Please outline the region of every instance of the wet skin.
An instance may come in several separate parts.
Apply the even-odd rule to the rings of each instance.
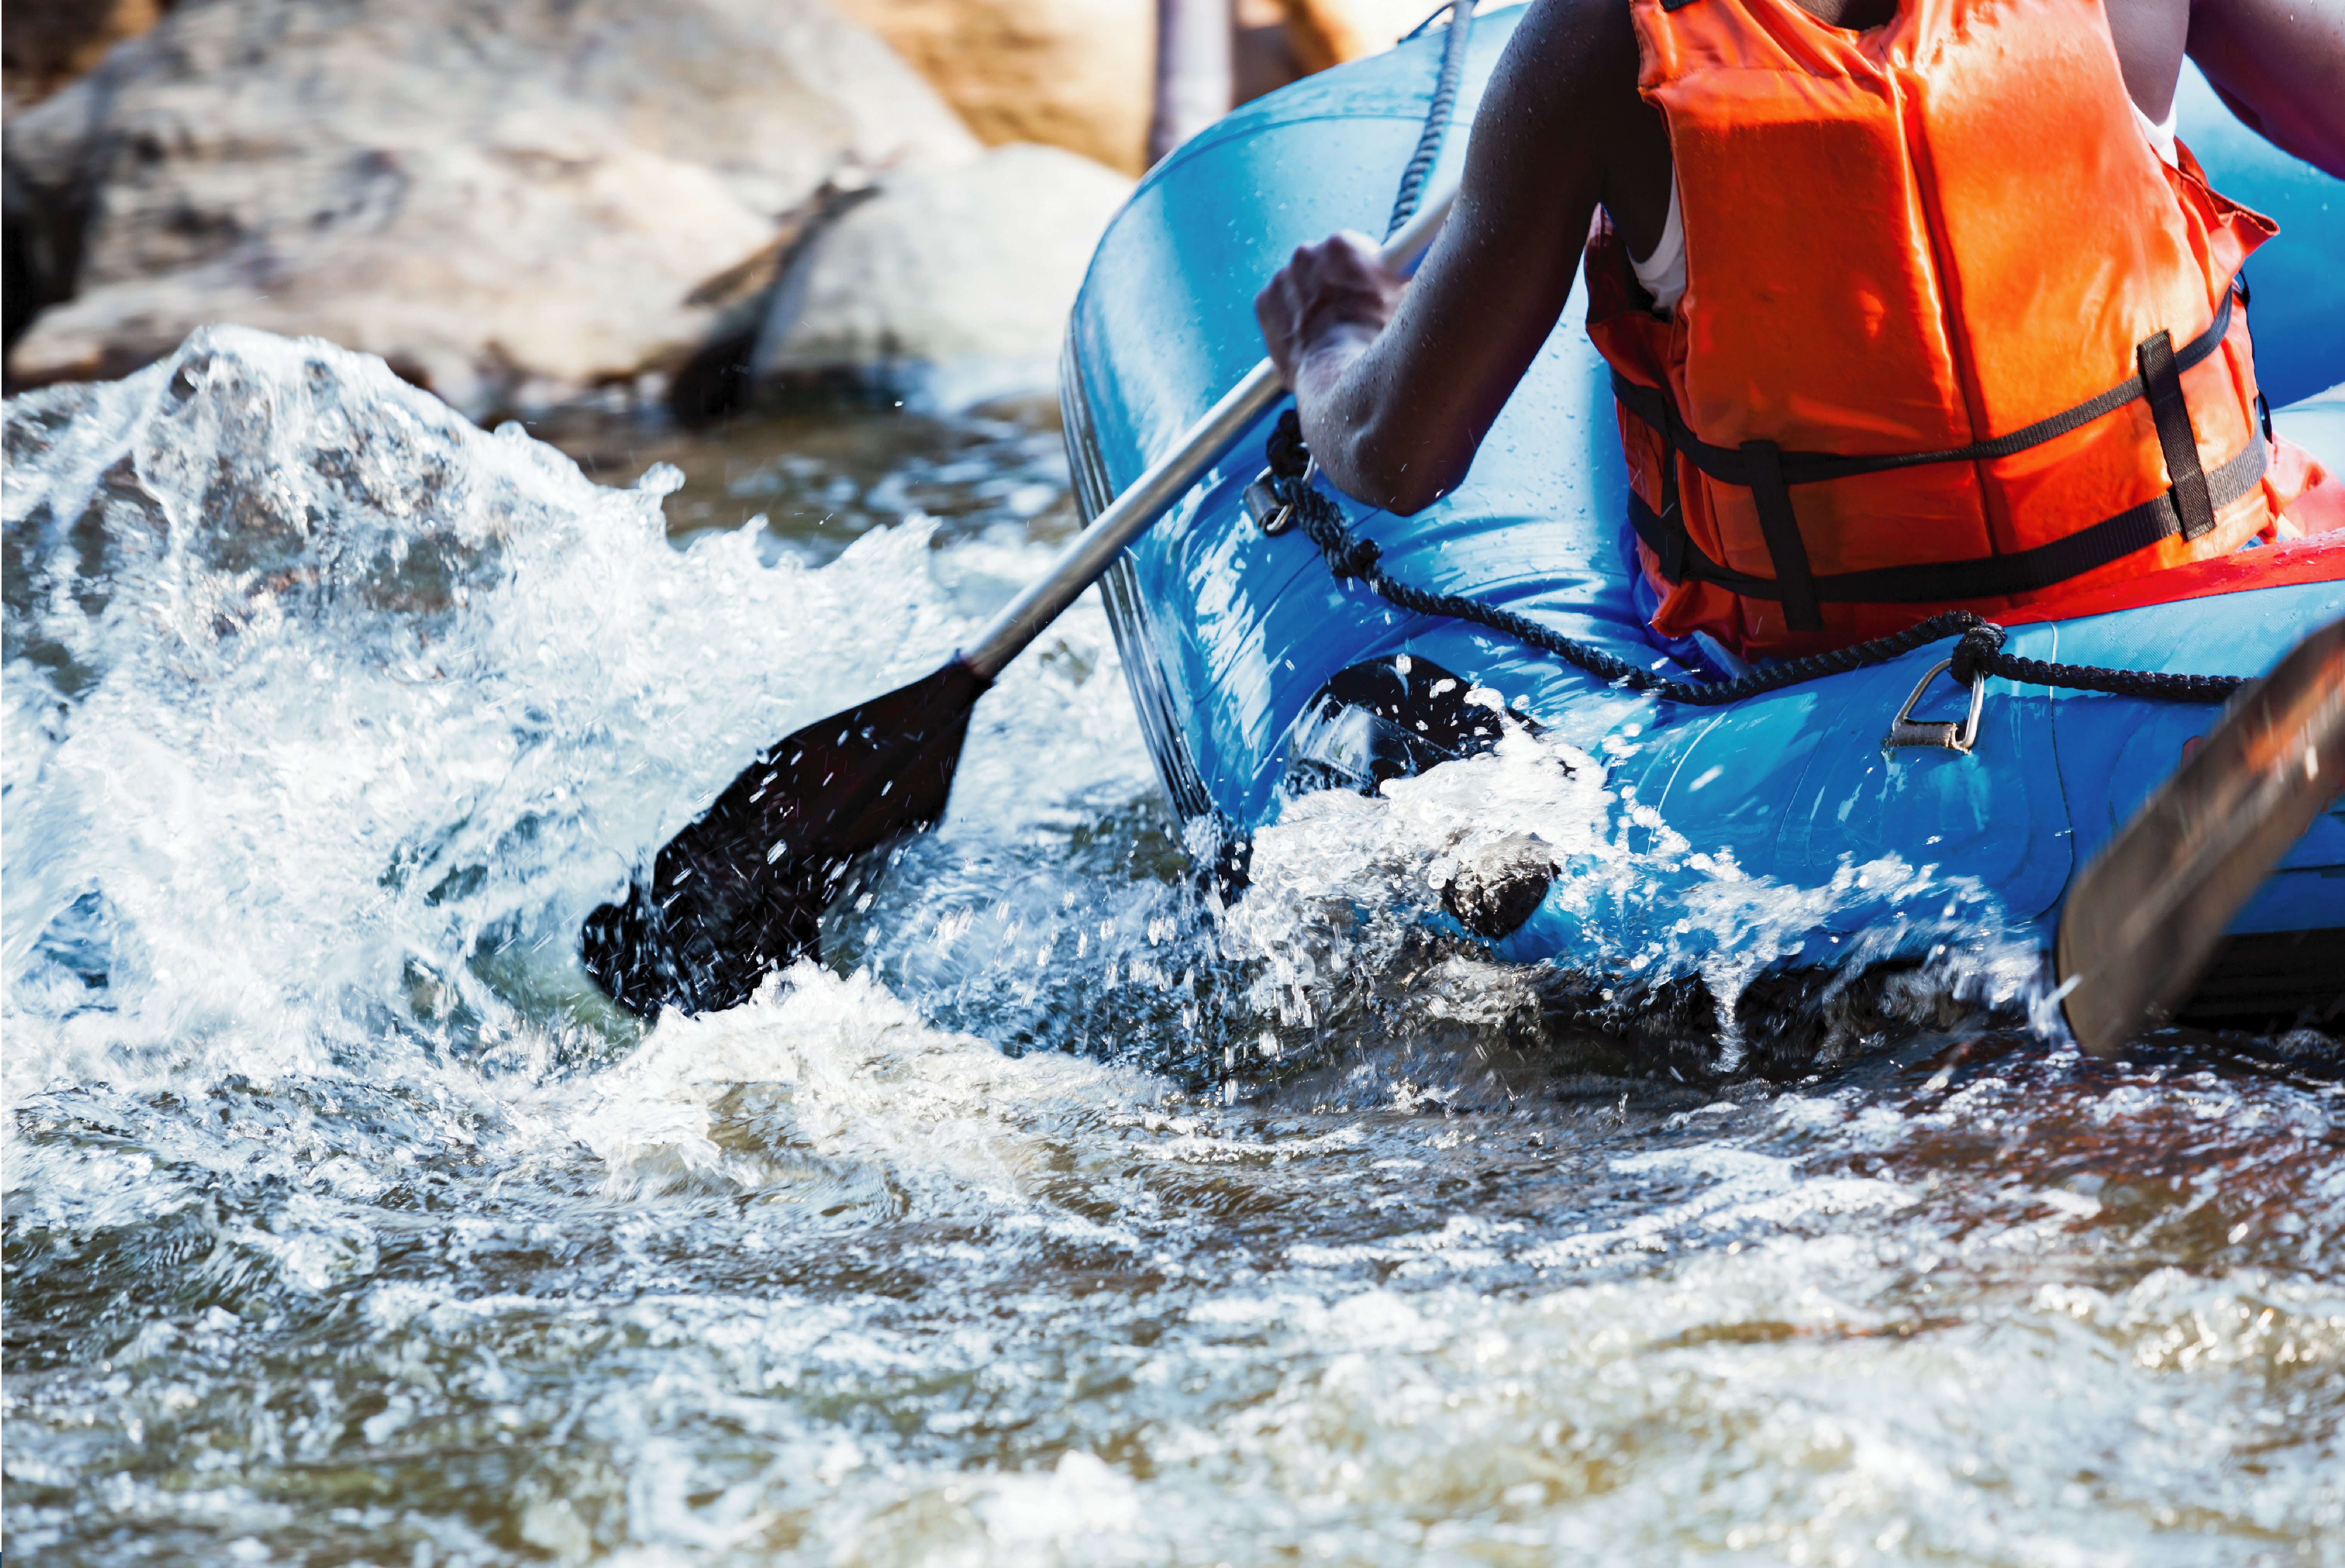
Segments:
[[[1348,494],[1403,514],[1417,512],[1462,482],[1480,442],[1562,312],[1595,208],[1601,203],[1638,258],[1658,245],[1667,215],[1672,163],[1662,117],[1637,95],[1638,47],[1626,0],[1535,0],[1496,70],[1475,122],[1460,195],[1445,233],[1411,285],[1382,270],[1368,237],[1347,232],[1300,249],[1257,296],[1257,313],[1270,353],[1295,394],[1306,441],[1326,475]],[[2129,93],[2145,114],[2162,121],[2170,108],[2186,52],[2239,117],[2282,148],[2342,178],[2345,171],[2345,0],[2106,0],[2111,30]],[[1896,0],[1798,0],[1824,22],[1862,30],[1893,18]]]

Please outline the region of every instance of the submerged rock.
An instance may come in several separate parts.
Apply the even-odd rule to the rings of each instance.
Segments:
[[[789,216],[842,168],[929,168],[974,158],[980,146],[937,96],[877,39],[817,0],[193,0],[9,127],[6,148],[11,292],[24,274],[46,309],[13,345],[8,370],[18,385],[120,374],[168,353],[197,324],[226,320],[371,351],[470,413],[543,404],[672,366],[707,335],[723,308],[699,287],[755,256]]]
[[[1539,835],[1517,832],[1461,862],[1441,890],[1442,906],[1468,930],[1490,941],[1501,941],[1520,928],[1538,910],[1562,868],[1554,852]]]
[[[838,215],[810,239],[776,283],[747,368],[757,394],[848,382],[879,385],[927,406],[953,407],[1051,384],[1065,321],[1101,233],[1132,189],[1129,178],[1061,148],[1026,145],[999,148],[966,168],[906,170],[884,181],[872,199],[839,205]]]

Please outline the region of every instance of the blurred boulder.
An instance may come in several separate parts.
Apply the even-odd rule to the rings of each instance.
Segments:
[[[1385,51],[1426,19],[1432,8],[1425,0],[1283,0],[1288,46],[1303,71],[1312,74],[1340,63]]]
[[[226,320],[371,351],[470,413],[543,405],[675,365],[706,338],[726,304],[703,286],[753,261],[840,170],[950,166],[980,151],[949,107],[879,41],[817,0],[185,0],[148,35],[116,48],[97,69],[11,123],[5,145],[9,283],[31,275],[57,298],[13,344],[8,367],[16,384],[119,374],[167,353],[196,324]]]
[[[1233,0],[1233,98],[1242,104],[1288,85],[1307,74],[1294,52],[1282,0]]]
[[[1059,148],[1017,144],[995,149],[964,168],[906,169],[885,178],[869,199],[839,200],[835,217],[805,242],[774,285],[746,370],[754,392],[768,397],[795,389],[877,385],[927,407],[951,407],[1051,386],[1066,321],[1101,231],[1133,188],[1126,176]]]
[[[878,34],[937,88],[980,139],[990,145],[1027,142],[1054,145],[1134,175],[1143,167],[1151,107],[1156,23],[1154,0],[832,0],[845,15]]]
[[[150,30],[168,6],[169,0],[11,0],[0,12],[0,96],[9,115],[44,98],[95,66],[115,44]]]

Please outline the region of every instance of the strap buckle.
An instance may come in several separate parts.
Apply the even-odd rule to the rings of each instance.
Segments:
[[[1982,674],[1972,682],[1970,709],[1965,721],[1916,721],[1910,716],[1935,678],[1952,668],[1951,658],[1935,665],[1921,677],[1895,715],[1890,729],[1882,743],[1883,748],[1946,748],[1966,755],[1972,752],[1977,739],[1983,709],[1985,677]]]

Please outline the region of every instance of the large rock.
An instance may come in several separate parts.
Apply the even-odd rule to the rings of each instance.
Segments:
[[[1236,0],[1233,6],[1233,97],[1241,104],[1290,84],[1305,74],[1290,38],[1284,7],[1278,0]]]
[[[1057,148],[1022,145],[997,148],[964,168],[906,170],[883,180],[874,198],[848,206],[795,256],[776,285],[749,367],[752,382],[766,389],[845,381],[885,385],[927,407],[950,407],[1050,386],[1065,323],[1101,232],[1129,195],[1133,182],[1112,169]]]
[[[0,13],[0,96],[9,115],[50,95],[96,66],[115,44],[149,30],[160,17],[169,0],[12,0]]]
[[[832,0],[845,15],[875,31],[935,86],[980,138],[991,146],[1029,141],[1061,147],[1133,175],[1143,168],[1154,71],[1155,0]]]
[[[701,285],[752,258],[840,169],[939,167],[975,158],[980,147],[932,90],[878,40],[817,0],[186,0],[148,36],[118,47],[96,71],[14,121],[6,140],[11,284],[25,256],[49,258],[45,288],[74,296],[38,315],[9,356],[19,384],[118,374],[164,354],[198,323],[227,320],[371,351],[469,412],[541,404],[675,363],[706,335],[726,301]]]
[[[1430,9],[1423,0],[1283,0],[1288,45],[1303,71],[1313,72],[1387,49],[1426,19]]]

